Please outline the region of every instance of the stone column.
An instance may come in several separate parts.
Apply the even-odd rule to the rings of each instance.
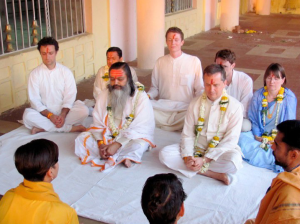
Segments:
[[[271,7],[271,0],[256,0],[256,13],[260,15],[270,15]]]
[[[137,64],[138,68],[145,69],[152,69],[154,66],[156,60],[160,57],[164,55],[165,33],[165,16],[164,7],[165,1],[159,0],[136,0],[137,8]]]
[[[222,0],[221,3],[221,12],[220,25],[220,29],[223,31],[231,31],[233,30],[235,26],[239,25],[239,11],[240,1],[238,0]]]

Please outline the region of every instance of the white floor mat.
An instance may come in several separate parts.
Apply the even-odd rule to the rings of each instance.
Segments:
[[[22,181],[22,177],[14,167],[13,156],[16,148],[34,139],[45,138],[57,143],[60,150],[59,160],[60,166],[58,177],[52,182],[55,190],[63,201],[74,207],[80,216],[109,223],[148,223],[141,209],[140,200],[143,186],[147,178],[155,174],[172,172],[182,179],[184,188],[188,196],[185,202],[185,215],[178,223],[205,223],[218,224],[223,223],[238,224],[243,223],[246,219],[255,217],[261,200],[276,174],[268,170],[251,166],[245,163],[243,168],[235,175],[230,176],[232,182],[230,186],[226,186],[218,181],[198,175],[191,179],[184,177],[180,173],[170,170],[158,161],[158,152],[164,146],[180,142],[180,133],[163,131],[159,129],[155,129],[155,141],[157,148],[145,153],[141,165],[134,165],[130,170],[121,165],[107,172],[101,173],[98,168],[87,165],[81,165],[79,160],[74,153],[74,140],[79,133],[41,133],[31,136],[29,131],[23,126],[0,137],[0,194],[4,194],[8,190],[15,187]]]

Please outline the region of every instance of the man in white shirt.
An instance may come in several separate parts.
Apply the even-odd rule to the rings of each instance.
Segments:
[[[203,73],[205,91],[201,96],[194,99],[189,106],[185,119],[184,127],[181,138],[181,144],[176,144],[165,147],[159,152],[159,158],[161,162],[170,168],[178,171],[188,177],[192,177],[198,173],[221,181],[227,185],[231,183],[227,175],[229,173],[234,173],[242,167],[242,152],[238,145],[238,141],[243,119],[243,111],[242,104],[232,97],[227,94],[225,89],[226,83],[226,74],[224,69],[221,65],[213,64],[206,67]]]
[[[141,163],[142,156],[149,146],[154,147],[153,143],[153,137],[155,125],[154,120],[153,110],[149,99],[144,91],[144,87],[139,83],[134,84],[129,66],[123,62],[117,62],[112,65],[109,71],[110,83],[107,88],[99,95],[93,113],[93,123],[87,132],[82,133],[75,139],[75,153],[80,159],[83,164],[90,163],[94,166],[99,166],[101,171],[106,170],[122,163],[127,167],[131,167],[132,163]]]
[[[85,130],[85,127],[81,124],[88,115],[88,108],[80,101],[75,101],[77,92],[76,85],[72,72],[66,67],[61,64],[56,62],[56,56],[59,49],[58,43],[53,37],[45,37],[39,41],[37,49],[39,50],[43,63],[33,70],[30,74],[28,82],[28,94],[31,105],[31,108],[26,109],[23,115],[23,121],[25,126],[30,129],[32,134],[46,131],[51,132],[80,132]]]
[[[244,118],[242,127],[242,131],[251,131],[251,123],[248,119],[248,108],[253,95],[253,80],[248,75],[243,72],[238,71],[234,70],[235,65],[236,56],[234,52],[228,49],[224,49],[217,52],[215,58],[215,63],[223,66],[226,72],[227,87],[226,88],[227,93],[235,98],[243,104],[244,110],[243,116]]]
[[[117,62],[121,62],[123,61],[122,54],[122,50],[118,47],[110,47],[106,52],[107,65],[101,67],[98,71],[95,79],[93,93],[94,99],[97,100],[98,95],[103,91],[107,89],[107,85],[109,84],[109,69],[111,65]],[[131,67],[130,68],[134,83],[135,82],[139,81],[138,80],[135,70]]]
[[[152,83],[148,95],[151,100],[154,110],[156,126],[165,130],[174,131],[182,129],[187,108],[191,100],[195,97],[200,95],[203,91],[202,68],[199,58],[183,53],[181,49],[184,43],[184,33],[177,27],[170,27],[166,33],[166,43],[169,50],[170,54],[164,56],[159,58],[156,63],[152,73]]]

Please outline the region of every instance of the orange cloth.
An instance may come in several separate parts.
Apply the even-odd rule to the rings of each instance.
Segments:
[[[291,172],[285,172],[281,173],[272,181],[271,188],[262,200],[258,214],[255,220],[255,224],[261,224],[290,223],[300,223],[300,166]]]
[[[54,191],[53,187],[51,183],[43,182],[34,182],[28,181],[24,179],[24,182],[22,183],[16,188],[9,190],[3,197],[0,202],[0,224],[21,224],[48,224],[52,223],[67,224],[78,224],[78,218],[75,210],[68,205],[62,202]]]

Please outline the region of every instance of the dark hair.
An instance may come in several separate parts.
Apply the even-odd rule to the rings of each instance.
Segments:
[[[112,47],[108,48],[108,50],[106,52],[106,57],[108,53],[109,52],[117,52],[117,53],[120,59],[122,56],[122,50],[118,47]]]
[[[285,80],[283,84],[283,87],[287,82],[287,80],[284,68],[278,63],[273,63],[269,65],[265,72],[263,80],[264,80],[264,86],[266,86],[266,80],[268,76],[272,73],[278,78],[283,78],[281,79],[285,78]]]
[[[54,45],[55,49],[55,51],[58,51],[59,50],[59,46],[57,41],[52,37],[45,37],[41,39],[38,43],[37,49],[40,51],[41,46]]]
[[[226,73],[222,65],[216,64],[213,64],[209,65],[204,69],[203,74],[203,78],[204,80],[204,76],[207,75],[209,76],[214,74],[219,73],[221,74],[221,80],[224,82],[226,79]]]
[[[132,76],[130,68],[127,63],[123,62],[117,62],[113,64],[112,64],[110,68],[109,69],[109,75],[112,69],[122,69],[125,73],[126,74],[128,83],[130,88],[130,96],[133,96],[135,91],[135,87]]]
[[[154,176],[148,178],[144,186],[142,194],[141,203],[143,211],[150,223],[151,224],[157,223],[164,224],[173,224],[176,220],[178,214],[184,201],[187,197],[183,189],[181,181],[177,177],[177,176],[171,173],[166,174],[158,174]]]
[[[58,146],[53,142],[49,140],[45,139],[37,139],[19,147],[16,151],[14,155],[15,165],[18,171],[26,180],[33,181],[43,181],[46,174],[49,169],[55,165],[58,161],[58,154],[59,156]]]
[[[216,53],[215,60],[216,63],[216,59],[219,58],[220,58],[229,62],[231,63],[229,64],[231,64],[235,63],[236,57],[235,53],[232,51],[228,49],[224,49],[219,51]]]
[[[284,137],[283,136],[282,142],[286,143],[289,147],[290,145],[289,150],[295,149],[300,150],[300,121],[298,120],[286,120],[277,125],[277,130],[282,133],[283,133]]]
[[[180,34],[181,38],[181,41],[185,40],[184,39],[184,34],[180,28],[176,27],[170,27],[167,31],[165,37],[167,39],[168,32],[169,34],[171,32]]]

